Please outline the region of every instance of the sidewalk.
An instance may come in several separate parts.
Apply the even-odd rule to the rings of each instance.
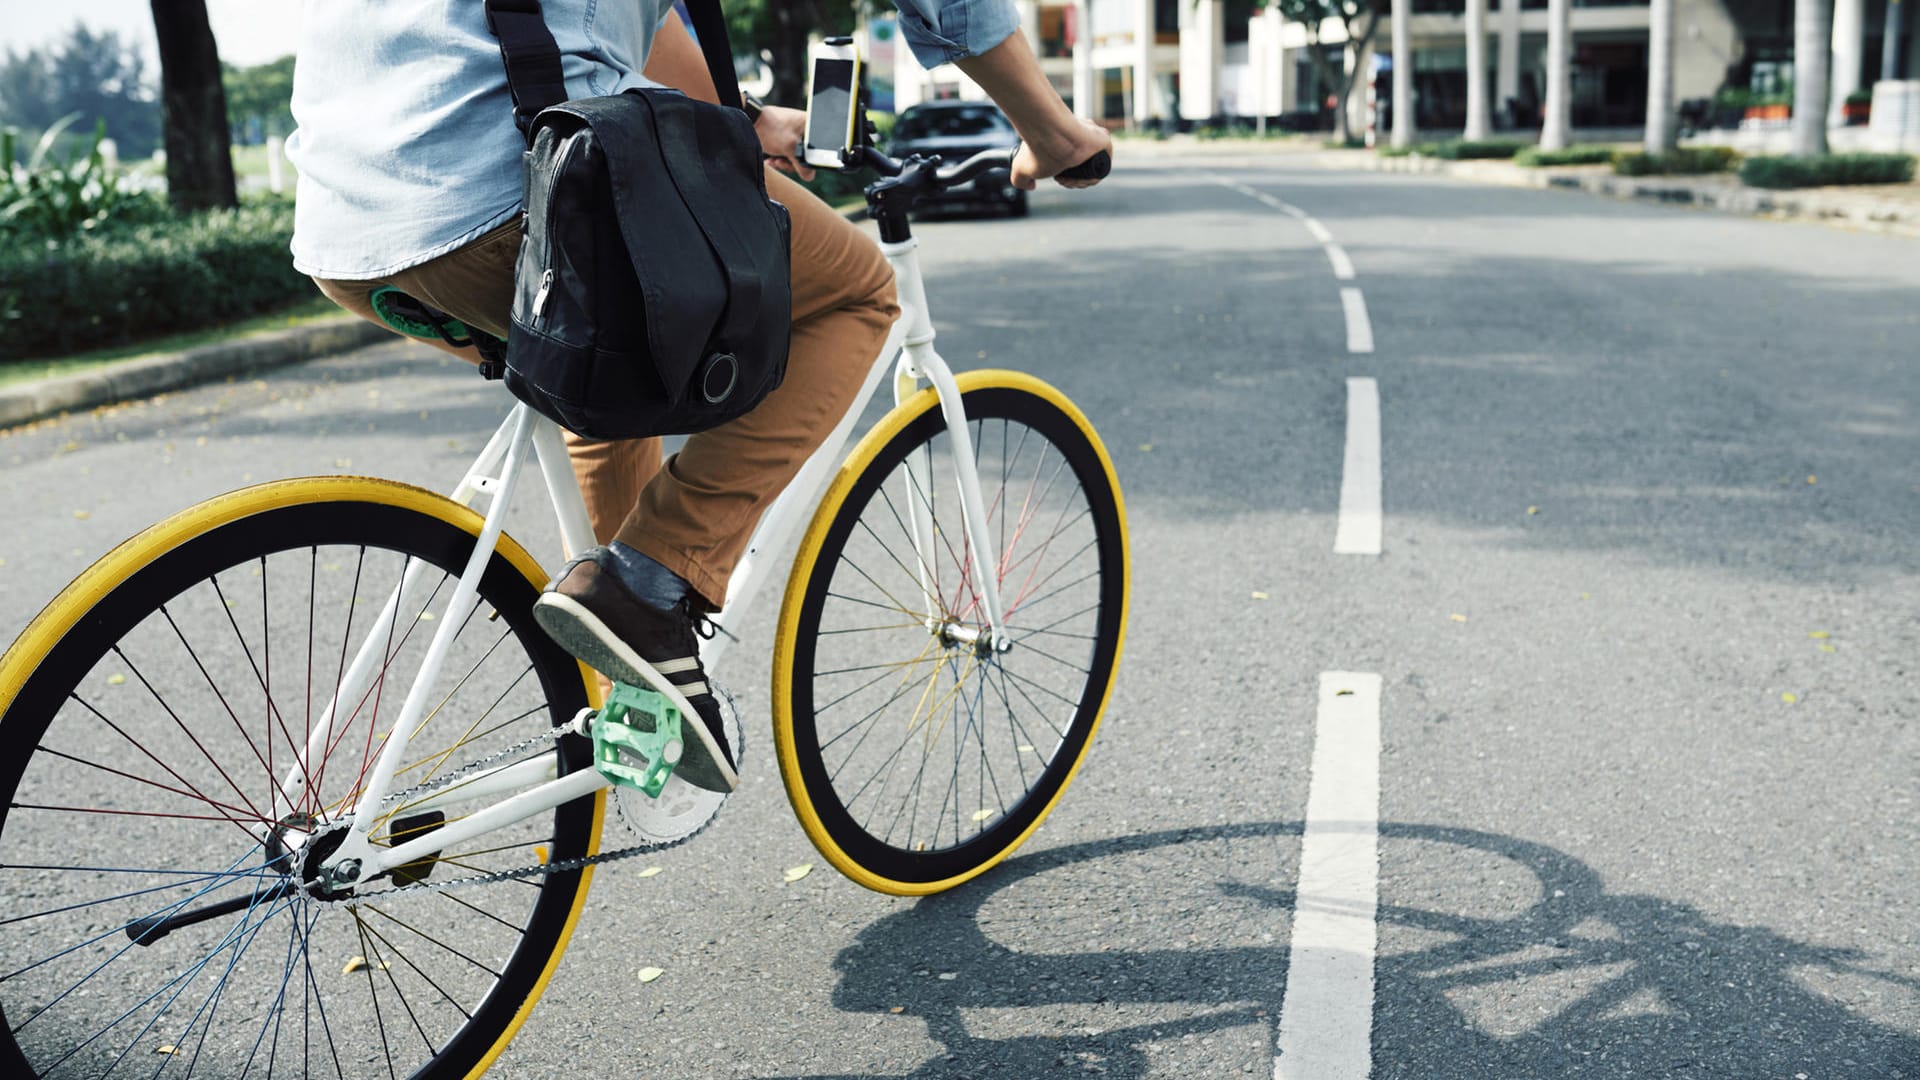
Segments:
[[[1478,183],[1516,187],[1573,189],[1615,198],[1651,200],[1725,212],[1782,219],[1807,220],[1856,229],[1920,238],[1920,183],[1772,190],[1747,187],[1731,174],[1690,177],[1627,177],[1614,175],[1608,166],[1524,168],[1504,160],[1449,161],[1421,156],[1382,159],[1369,150],[1323,151],[1319,160],[1327,167],[1389,172],[1438,174]]]

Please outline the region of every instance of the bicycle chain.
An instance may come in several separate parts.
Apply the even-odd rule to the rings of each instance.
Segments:
[[[356,889],[352,894],[328,901],[305,892],[310,901],[323,905],[350,905],[364,900],[490,884],[548,874],[564,873],[678,847],[697,837],[713,824],[725,804],[725,800],[710,816],[689,834],[672,840],[648,842],[598,854],[536,864],[465,877],[425,881],[406,886],[369,891]],[[506,760],[538,746],[571,734],[580,734],[572,723],[560,725],[463,766],[445,776],[387,795],[382,806],[448,787],[467,775]],[[734,755],[744,763],[744,731]],[[714,689],[730,711],[734,710],[731,697]],[[624,818],[616,789],[614,796],[614,812]]]

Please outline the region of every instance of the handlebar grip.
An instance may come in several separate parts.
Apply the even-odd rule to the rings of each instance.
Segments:
[[[1081,164],[1062,171],[1056,175],[1055,179],[1080,180],[1102,180],[1111,172],[1111,158],[1109,152],[1102,150]]]

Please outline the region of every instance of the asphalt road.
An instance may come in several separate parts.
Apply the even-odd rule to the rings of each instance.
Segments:
[[[750,718],[745,784],[710,832],[639,878],[630,864],[601,873],[565,964],[495,1076],[1270,1077],[1283,1011],[1321,672],[1380,674],[1378,937],[1370,1046],[1374,1077],[1920,1078],[1920,248],[1908,240],[1427,178],[1325,171],[1290,156],[1127,162],[1111,181],[1090,194],[1040,193],[1030,220],[943,220],[918,227],[943,351],[956,365],[1021,367],[1059,385],[1093,418],[1114,456],[1129,509],[1134,572],[1128,653],[1099,744],[1065,802],[1025,850],[982,881],[919,902],[879,897],[839,878],[813,853],[786,805],[764,734],[771,603],[761,606],[724,673]],[[0,640],[112,544],[171,511],[251,480],[363,470],[447,488],[504,408],[504,394],[421,347],[395,345],[0,435]],[[1382,555],[1336,555],[1349,375],[1376,378],[1380,397]],[[1258,193],[1311,214],[1352,259],[1354,280],[1338,281],[1320,240]],[[1341,286],[1362,290],[1375,351],[1351,354]],[[553,551],[551,515],[530,502],[513,529],[537,552]]]

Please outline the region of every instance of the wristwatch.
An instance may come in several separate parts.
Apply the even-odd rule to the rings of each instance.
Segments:
[[[742,91],[742,97],[743,109],[751,121],[756,125],[761,115],[764,105],[754,94]]]

